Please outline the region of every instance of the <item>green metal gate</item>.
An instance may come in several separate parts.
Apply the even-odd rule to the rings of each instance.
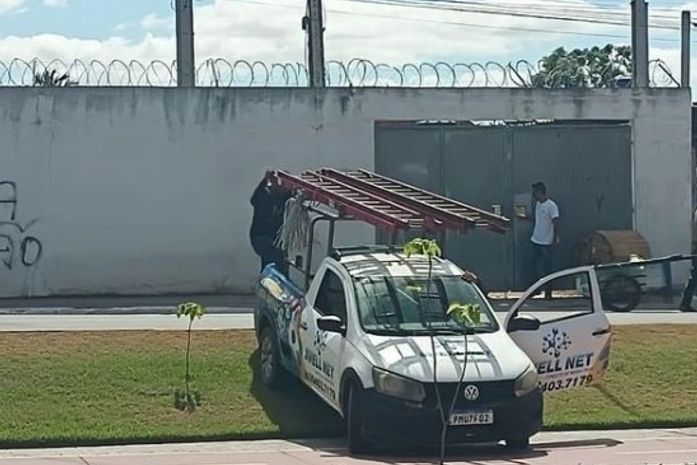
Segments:
[[[550,196],[559,204],[561,243],[555,253],[555,269],[575,266],[575,250],[578,240],[589,231],[597,229],[633,229],[632,193],[631,128],[627,122],[586,122],[570,121],[543,124],[513,123],[482,126],[471,123],[425,124],[414,122],[377,122],[375,130],[375,168],[377,172],[504,215],[514,220],[510,231],[505,236],[498,236],[486,231],[473,231],[466,235],[448,234],[445,243],[447,256],[461,266],[477,272],[490,289],[521,289],[527,287],[532,278],[529,240],[532,224],[515,220],[515,207],[522,207],[532,214],[530,187],[536,181],[546,182]]]

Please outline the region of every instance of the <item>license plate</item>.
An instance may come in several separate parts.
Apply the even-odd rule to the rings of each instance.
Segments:
[[[450,417],[449,424],[452,426],[479,425],[488,425],[494,423],[494,416],[492,410],[485,411],[453,413]]]

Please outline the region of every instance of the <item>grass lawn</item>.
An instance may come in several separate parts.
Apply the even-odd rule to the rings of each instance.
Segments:
[[[226,331],[222,332],[195,332],[193,343],[193,363],[196,388],[203,393],[203,405],[193,414],[182,413],[172,408],[172,391],[182,383],[185,332],[44,333],[0,334],[2,361],[0,365],[0,446],[83,444],[236,438],[323,436],[340,434],[343,429],[338,417],[305,389],[298,387],[282,392],[270,392],[255,381],[256,345],[252,331]],[[610,373],[604,386],[548,396],[545,423],[549,429],[697,425],[697,326],[616,326]]]

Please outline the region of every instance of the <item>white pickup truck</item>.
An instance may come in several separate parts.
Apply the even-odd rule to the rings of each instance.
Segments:
[[[438,443],[441,423],[436,404],[436,388],[448,409],[466,361],[464,379],[449,422],[447,441],[451,443],[501,441],[514,448],[527,448],[530,439],[542,426],[544,393],[581,387],[601,382],[608,366],[611,336],[610,325],[603,311],[595,268],[585,267],[551,274],[527,291],[502,319],[498,317],[484,294],[472,283],[463,278],[464,271],[446,259],[434,259],[429,282],[429,263],[425,256],[406,256],[401,253],[367,248],[346,253],[337,252],[322,261],[306,295],[270,264],[261,275],[254,321],[260,348],[262,382],[279,387],[286,372],[297,377],[346,420],[350,451],[359,453],[382,439]],[[478,305],[482,314],[478,324],[466,328],[446,313],[452,302]],[[538,297],[543,286],[550,286],[555,290],[551,301]],[[430,335],[435,334],[435,364]]]

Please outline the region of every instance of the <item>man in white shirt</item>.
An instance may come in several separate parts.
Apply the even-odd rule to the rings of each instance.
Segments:
[[[559,210],[557,205],[553,200],[548,197],[545,184],[540,181],[532,185],[532,194],[535,201],[534,222],[534,227],[531,240],[533,247],[533,271],[536,279],[538,279],[552,273],[553,255],[554,248],[559,242]],[[546,298],[552,298],[552,292],[550,287],[544,290]],[[532,220],[528,217],[521,217],[521,219]]]

